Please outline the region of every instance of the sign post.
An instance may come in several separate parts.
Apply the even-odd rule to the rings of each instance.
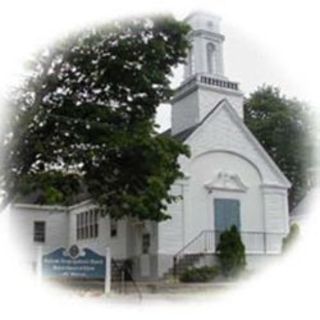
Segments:
[[[105,294],[109,294],[111,291],[111,251],[109,247],[107,247],[106,250],[106,254],[105,271]]]
[[[37,259],[36,266],[37,282],[40,284],[42,281],[42,255],[43,249],[42,251],[42,246],[38,246],[37,251]]]

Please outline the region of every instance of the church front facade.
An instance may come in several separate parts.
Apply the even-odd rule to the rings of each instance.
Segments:
[[[106,247],[110,247],[113,259],[118,260],[130,259],[133,263],[134,276],[139,279],[159,279],[172,270],[174,260],[178,263],[188,255],[194,255],[194,265],[215,263],[215,251],[221,232],[235,225],[239,231],[246,249],[247,259],[250,267],[263,258],[278,256],[281,252],[282,239],[287,235],[289,228],[289,220],[287,196],[290,183],[245,125],[243,121],[243,95],[237,83],[229,80],[224,74],[223,53],[224,36],[220,33],[220,22],[218,17],[196,12],[185,19],[193,27],[189,36],[192,44],[185,69],[184,80],[177,90],[172,102],[172,128],[164,133],[189,145],[191,152],[191,158],[180,157],[179,162],[186,178],[175,182],[171,189],[172,194],[181,195],[181,200],[167,206],[171,219],[161,223],[136,221],[131,219],[112,221],[108,217],[100,218],[99,211],[90,200],[77,203],[69,207],[57,206],[41,206],[33,204],[16,203],[11,206],[12,225],[19,230],[21,251],[25,252],[25,260],[30,266],[35,263],[37,246],[41,245],[46,253],[60,247],[68,247],[75,243],[80,247],[89,247],[103,255]]]

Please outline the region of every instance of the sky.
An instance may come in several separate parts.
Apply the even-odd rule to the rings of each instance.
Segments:
[[[135,1],[136,5],[130,5],[131,2],[122,0],[113,2],[111,6],[107,6],[105,1],[93,0],[91,6],[85,1],[67,1],[56,0],[53,5],[42,5],[42,2],[34,0],[26,1],[11,0],[0,11],[0,36],[2,40],[0,66],[0,98],[8,89],[8,84],[14,85],[24,63],[31,53],[35,52],[37,48],[52,42],[72,30],[76,30],[90,23],[104,22],[112,18],[123,17],[135,14],[166,12],[172,13],[179,19],[184,19],[191,11],[200,10],[219,15],[222,19],[221,29],[226,38],[224,46],[224,53],[225,74],[230,80],[240,82],[240,89],[247,95],[264,83],[278,86],[284,94],[290,97],[295,97],[315,106],[319,100],[319,94],[317,82],[317,72],[319,65],[320,50],[315,40],[318,36],[317,1],[290,1],[290,6],[288,1],[253,1],[249,0],[237,1],[230,0],[196,1],[176,1]],[[161,106],[157,118],[161,132],[170,126],[170,106]],[[0,117],[4,113],[4,109],[0,107]],[[175,76],[174,82],[179,83],[179,77]]]
[[[202,10],[217,14],[222,18],[221,31],[226,37],[224,44],[224,53],[225,75],[232,81],[239,82],[241,91],[247,96],[263,84],[269,84],[279,87],[282,93],[289,97],[298,99],[307,103],[316,108],[319,100],[319,93],[316,82],[311,79],[316,79],[319,65],[318,59],[320,51],[314,40],[318,37],[316,24],[315,7],[306,5],[301,11],[294,1],[287,5],[283,5],[287,1],[278,1],[277,5],[272,5],[272,0],[267,6],[265,1],[250,2],[250,10],[252,14],[240,14],[244,9],[244,1],[239,1],[234,7],[215,5],[213,4]],[[163,131],[170,126],[170,105],[160,106],[157,119]],[[175,84],[181,82],[181,74],[176,72],[174,79]],[[180,13],[179,17],[183,18],[186,16]],[[308,21],[304,18],[308,16]]]
[[[273,0],[166,0],[132,1],[124,0],[110,1],[104,0],[76,1],[57,0],[53,1],[37,0],[20,1],[12,0],[0,3],[0,37],[1,41],[0,60],[0,96],[5,94],[9,85],[15,85],[25,59],[39,47],[52,42],[62,35],[91,23],[108,21],[108,19],[130,15],[154,12],[172,12],[179,18],[183,18],[195,9],[211,12],[222,17],[221,30],[226,37],[225,46],[225,74],[231,81],[240,81],[241,89],[246,95],[264,83],[278,86],[285,95],[305,101],[319,109],[319,94],[320,47],[318,43],[320,25],[318,1],[312,0],[297,1]],[[88,303],[77,303],[72,299],[60,299],[39,291],[20,271],[17,257],[11,249],[8,238],[9,228],[0,215],[0,237],[1,249],[0,278],[1,287],[0,294],[0,318],[35,319],[50,319],[71,318],[76,320],[112,316],[117,318],[162,319],[166,317],[198,319],[200,315],[207,318],[234,319],[238,318],[255,319],[319,319],[319,299],[320,271],[319,238],[320,216],[315,214],[307,230],[308,235],[290,258],[278,264],[254,281],[249,281],[243,289],[236,290],[222,299],[215,297],[204,296],[202,300],[189,301],[179,304],[149,304],[141,306],[105,306],[93,307]],[[170,126],[170,111],[168,107],[160,110],[157,118],[162,130]],[[5,115],[4,110],[0,107],[0,124]],[[314,211],[318,213],[319,202],[314,205]]]

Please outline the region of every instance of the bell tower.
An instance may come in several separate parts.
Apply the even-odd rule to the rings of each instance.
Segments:
[[[223,78],[224,71],[223,60],[223,44],[225,37],[220,32],[220,18],[216,16],[199,13],[195,13],[186,18],[185,21],[192,27],[192,31],[188,37],[193,47],[188,51],[187,63],[185,66],[184,75],[184,79],[186,79],[197,73],[204,73]]]
[[[224,74],[223,45],[225,38],[220,29],[220,17],[199,12],[195,12],[188,16],[185,20],[191,27],[189,38],[191,45],[184,68],[184,77],[183,81],[176,91],[176,93],[172,100],[171,120],[172,124],[171,133],[174,135],[200,123],[213,108],[223,99],[227,99],[241,118],[243,118],[243,95],[239,88],[238,83],[230,81]]]

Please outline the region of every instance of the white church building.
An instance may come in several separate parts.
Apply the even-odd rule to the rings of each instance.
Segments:
[[[185,67],[183,81],[176,91],[172,101],[171,129],[164,133],[189,145],[191,152],[191,158],[180,156],[179,161],[185,178],[174,183],[171,190],[173,194],[182,196],[181,200],[167,206],[171,219],[159,223],[129,219],[115,221],[99,216],[99,210],[90,199],[81,200],[69,206],[54,206],[38,205],[31,202],[11,204],[11,217],[12,225],[19,235],[18,247],[24,255],[24,259],[29,266],[35,265],[37,247],[42,246],[44,252],[49,252],[60,247],[69,247],[75,243],[81,248],[88,247],[101,254],[105,254],[105,248],[110,246],[112,258],[118,261],[129,259],[133,262],[133,273],[136,279],[160,279],[172,270],[174,258],[178,265],[188,257],[192,257],[188,264],[214,263],[216,246],[222,231],[236,224],[246,249],[248,268],[255,265],[255,261],[264,261],[265,258],[277,256],[281,253],[282,238],[289,232],[289,220],[287,196],[290,183],[243,122],[243,105],[244,97],[237,83],[229,80],[224,74],[223,45],[225,38],[220,30],[220,21],[218,17],[201,13],[193,13],[185,19],[193,27],[189,35],[192,44]]]

